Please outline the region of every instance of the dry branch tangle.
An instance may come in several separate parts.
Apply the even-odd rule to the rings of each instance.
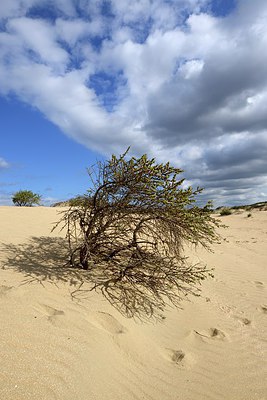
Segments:
[[[87,270],[94,284],[93,287],[101,290],[105,297],[123,312],[130,316],[142,313],[151,315],[165,306],[166,301],[177,305],[184,295],[198,293],[198,284],[210,273],[206,268],[198,265],[188,265],[187,260],[182,254],[184,242],[204,245],[207,249],[217,239],[216,228],[220,225],[211,215],[208,204],[203,209],[194,204],[196,195],[201,192],[201,188],[194,191],[191,187],[185,189],[181,187],[183,180],[177,178],[182,171],[167,164],[156,164],[154,159],[150,160],[145,155],[138,159],[134,158],[126,159],[126,153],[118,158],[113,155],[110,161],[99,163],[97,168],[89,171],[92,187],[84,197],[78,199],[63,215],[61,222],[66,229],[69,246],[69,261],[72,266]]]

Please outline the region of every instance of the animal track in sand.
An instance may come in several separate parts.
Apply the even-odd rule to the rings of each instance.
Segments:
[[[5,296],[6,296],[6,294],[14,287],[12,286],[0,285],[0,297]]]
[[[105,312],[100,312],[100,311],[95,314],[95,315],[92,322],[96,326],[101,328],[109,333],[113,335],[116,334],[116,335],[126,333],[127,329],[114,317],[110,314]]]

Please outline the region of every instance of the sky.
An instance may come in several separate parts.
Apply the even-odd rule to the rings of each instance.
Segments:
[[[85,193],[90,185],[86,169],[97,161],[107,159],[113,154],[121,154],[131,145],[131,155],[138,156],[146,153],[160,162],[168,162],[184,170],[183,176],[187,185],[204,187],[201,201],[213,200],[214,206],[246,204],[267,200],[267,0],[8,0],[0,2],[0,205],[12,205],[12,194],[19,190],[31,190],[41,195],[43,204],[48,205]]]

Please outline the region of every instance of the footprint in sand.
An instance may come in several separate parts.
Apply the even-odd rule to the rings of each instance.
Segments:
[[[96,326],[104,330],[113,335],[122,334],[127,332],[127,329],[114,317],[111,314],[103,312],[97,312],[94,316],[93,321],[90,321]]]
[[[265,314],[267,314],[267,305],[261,305],[260,310]]]
[[[172,351],[171,360],[173,362],[176,364],[179,364],[185,357],[185,353],[181,350],[170,350]]]
[[[209,330],[209,334],[211,338],[221,339],[225,339],[226,338],[226,334],[222,331],[216,328],[210,328]]]
[[[185,352],[181,350],[169,349],[167,347],[167,359],[172,362],[171,363],[179,366],[185,368],[190,368],[194,363],[195,365],[196,361],[194,357],[190,354],[186,353]]]
[[[6,296],[9,291],[14,287],[12,286],[0,285],[0,297],[2,297]]]
[[[45,310],[45,313],[48,321],[52,323],[53,325],[57,325],[56,324],[58,320],[58,317],[61,316],[65,315],[64,311],[56,309],[47,305],[44,304],[40,306],[43,308],[41,309]]]
[[[250,319],[242,317],[236,317],[242,325],[248,326],[252,324],[252,321]]]
[[[203,332],[201,332],[194,330],[194,333],[198,336],[202,338],[225,340],[227,337],[226,333],[225,333],[219,329],[215,328],[211,328],[207,331]]]
[[[223,312],[227,314],[231,314],[236,307],[227,305],[226,304],[222,304],[220,305],[219,303],[219,309]]]
[[[256,287],[261,288],[265,287],[264,286],[264,282],[260,281],[254,281],[254,285],[255,283]]]

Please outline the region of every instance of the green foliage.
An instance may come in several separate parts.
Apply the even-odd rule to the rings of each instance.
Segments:
[[[71,207],[81,207],[85,205],[86,206],[89,199],[87,195],[82,195],[84,196],[79,195],[74,198],[70,199],[68,202]]]
[[[231,209],[227,207],[225,207],[221,209],[220,214],[221,216],[225,216],[233,214],[232,213]]]
[[[111,303],[128,316],[155,314],[155,310],[162,310],[167,301],[177,305],[184,295],[198,293],[197,285],[211,273],[205,267],[189,264],[187,259],[183,255],[183,245],[187,243],[200,244],[209,249],[211,244],[219,239],[215,229],[220,225],[211,215],[211,204],[209,203],[203,208],[197,207],[195,198],[203,189],[183,188],[184,179],[179,178],[182,170],[172,167],[169,163],[159,164],[145,155],[139,158],[126,158],[127,152],[120,157],[112,156],[110,160],[88,170],[92,186],[82,200],[74,203],[64,214],[60,221],[67,230],[67,237],[69,245],[69,264],[87,271],[95,289],[100,289],[103,294]]]
[[[12,199],[13,203],[17,206],[28,206],[30,207],[34,205],[34,204],[39,205],[41,200],[41,196],[29,190],[20,190],[13,195]]]

